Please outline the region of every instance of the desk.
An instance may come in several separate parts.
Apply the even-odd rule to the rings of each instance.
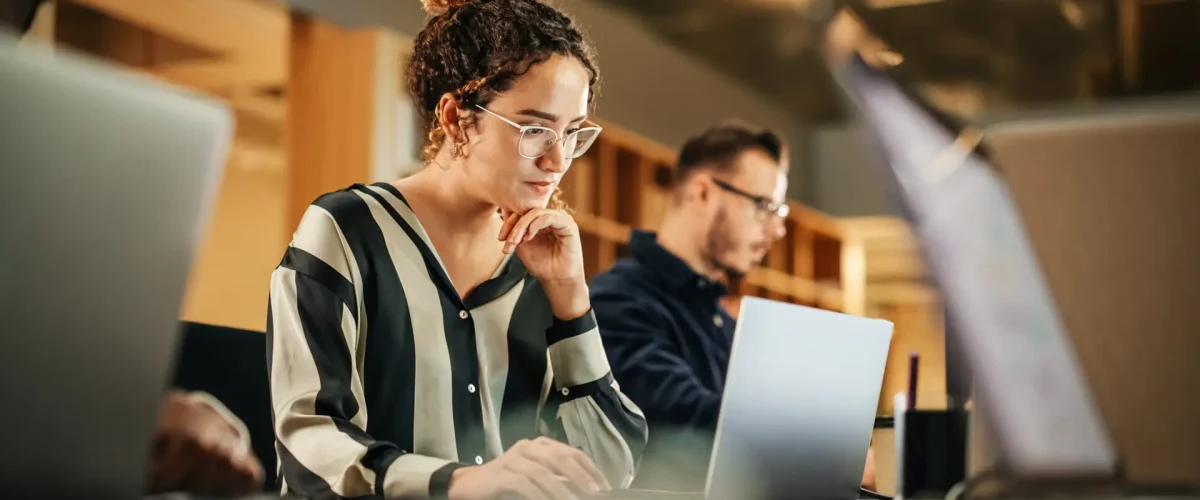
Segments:
[[[697,492],[674,492],[643,490],[617,490],[604,495],[589,497],[582,497],[581,500],[705,500],[703,493]],[[142,500],[217,500],[214,498],[193,496],[184,494],[171,494],[146,497]],[[263,493],[250,496],[236,498],[235,500],[279,500],[280,498],[277,494]],[[298,499],[301,497],[289,496],[285,499]]]

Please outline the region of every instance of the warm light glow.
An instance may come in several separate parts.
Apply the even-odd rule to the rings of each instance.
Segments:
[[[892,67],[900,65],[904,60],[903,55],[892,50],[881,50],[875,54],[879,62]]]
[[[865,4],[870,8],[875,9],[883,9],[905,7],[940,2],[943,0],[865,0]]]
[[[1076,0],[1060,0],[1058,3],[1059,8],[1064,17],[1071,26],[1078,30],[1082,30],[1087,26],[1088,20],[1086,14]]]

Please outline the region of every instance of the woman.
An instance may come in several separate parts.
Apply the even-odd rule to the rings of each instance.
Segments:
[[[628,484],[648,434],[643,417],[613,381],[590,307],[577,225],[556,200],[557,185],[572,160],[588,149],[600,129],[586,121],[599,79],[590,47],[570,18],[537,0],[423,1],[433,17],[417,37],[408,75],[409,89],[431,129],[424,170],[400,181],[351,188],[321,196],[306,211],[281,264],[272,275],[268,336],[275,428],[285,490],[309,497],[413,497],[490,498],[509,491],[528,498],[561,498]]]

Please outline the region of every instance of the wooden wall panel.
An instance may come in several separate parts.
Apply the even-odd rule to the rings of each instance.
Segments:
[[[319,195],[357,183],[371,182],[378,161],[379,141],[388,138],[376,131],[382,122],[376,118],[378,113],[394,112],[399,89],[381,89],[376,83],[381,80],[398,81],[399,61],[383,61],[377,53],[393,51],[389,44],[398,43],[381,30],[346,30],[323,21],[295,14],[293,20],[287,100],[289,117],[288,150],[289,165],[286,227],[294,228],[309,204]]]
[[[620,198],[618,168],[618,149],[615,144],[608,141],[601,141],[596,147],[596,183],[595,187],[596,197],[596,215],[601,219],[614,222],[618,221]],[[616,242],[609,239],[601,238],[598,242],[596,254],[596,263],[599,269],[607,269],[616,261]]]

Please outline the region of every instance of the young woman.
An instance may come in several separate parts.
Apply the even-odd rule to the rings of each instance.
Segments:
[[[423,1],[433,17],[417,37],[408,75],[409,88],[430,129],[426,169],[406,179],[367,186],[358,185],[322,196],[308,208],[281,263],[272,276],[268,336],[275,429],[285,491],[308,497],[412,497],[491,498],[510,491],[526,498],[560,498],[629,484],[648,434],[644,418],[613,381],[591,309],[584,277],[578,227],[556,200],[557,184],[572,162],[590,146],[601,129],[587,121],[599,75],[588,43],[569,17],[537,0]]]

